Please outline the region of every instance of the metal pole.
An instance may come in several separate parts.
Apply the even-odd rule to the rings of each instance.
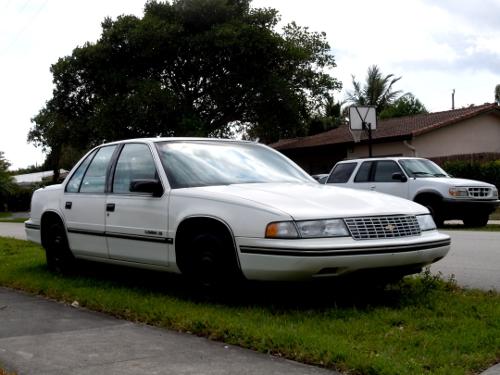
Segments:
[[[364,121],[362,121],[362,127],[363,129],[368,131],[368,141],[369,151],[369,155],[370,159],[373,155],[372,154],[372,132],[371,123],[367,123]]]
[[[372,134],[371,123],[368,123],[367,125],[368,129],[369,147],[369,157],[372,158]]]

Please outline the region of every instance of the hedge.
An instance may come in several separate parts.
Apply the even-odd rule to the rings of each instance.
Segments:
[[[498,188],[500,188],[500,160],[496,160],[494,161],[485,162],[455,161],[447,161],[443,163],[443,169],[453,176],[459,178],[464,178],[477,180],[487,182],[493,184]]]

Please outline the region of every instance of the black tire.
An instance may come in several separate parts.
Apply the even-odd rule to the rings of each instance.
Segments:
[[[47,266],[51,272],[66,274],[73,272],[75,269],[76,260],[70,250],[65,229],[62,223],[54,220],[48,223],[46,231],[44,235],[44,249],[45,247]]]
[[[434,199],[426,198],[428,199],[416,200],[416,203],[418,203],[426,207],[430,212],[437,227],[440,228],[444,226],[444,217],[441,211],[441,206],[438,200],[439,199]]]
[[[183,251],[181,272],[189,279],[192,286],[200,292],[204,294],[211,294],[230,291],[240,279],[240,273],[236,263],[234,247],[230,237],[219,231],[212,232],[206,231],[194,233],[187,239],[186,245]]]
[[[464,218],[463,221],[465,226],[468,227],[483,227],[487,225],[489,219],[489,215],[485,214],[475,214],[477,215],[472,215]]]

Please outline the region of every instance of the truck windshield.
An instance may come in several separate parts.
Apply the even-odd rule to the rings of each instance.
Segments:
[[[400,159],[399,161],[401,165],[407,174],[411,177],[417,178],[424,177],[449,177],[446,172],[433,162],[429,160],[425,159]]]
[[[156,143],[162,163],[172,188],[181,188],[207,186],[251,183],[280,182],[310,183],[315,181],[284,156],[269,148],[259,144],[217,141],[170,141]]]

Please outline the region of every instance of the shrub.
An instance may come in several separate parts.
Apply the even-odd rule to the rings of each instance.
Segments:
[[[443,167],[447,172],[455,177],[472,179],[487,182],[493,184],[498,188],[500,187],[500,160],[493,161],[479,163],[481,162],[458,161],[447,161],[443,163]]]

